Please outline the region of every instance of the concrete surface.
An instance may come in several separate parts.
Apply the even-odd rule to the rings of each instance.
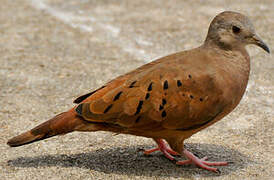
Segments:
[[[11,137],[31,128],[60,112],[73,106],[72,102],[77,96],[88,92],[100,86],[109,80],[156,58],[174,52],[195,47],[203,42],[210,22],[215,15],[224,10],[233,10],[242,12],[251,18],[257,31],[273,52],[274,42],[274,0],[220,1],[216,0],[204,1],[185,1],[147,0],[130,1],[122,0],[118,1],[112,0],[1,0],[0,7],[0,142],[0,179],[141,179],[213,179],[273,179],[274,151],[273,141],[274,117],[274,57],[265,53],[259,48],[252,46],[248,47],[251,57],[252,68],[247,93],[235,111],[218,123],[187,140],[187,148],[201,157],[206,155],[211,160],[225,160],[233,162],[227,167],[220,168],[221,173],[217,174],[200,169],[194,166],[177,166],[163,157],[160,152],[147,157],[138,152],[139,149],[153,147],[154,143],[149,139],[138,137],[122,135],[113,135],[105,132],[89,133],[73,133],[17,148],[11,148],[6,145],[6,141]]]

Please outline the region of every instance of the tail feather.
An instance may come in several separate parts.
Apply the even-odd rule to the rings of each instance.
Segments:
[[[82,119],[83,118],[77,116],[74,110],[73,109],[69,111],[62,113],[43,123],[39,125],[31,130],[10,139],[7,143],[10,147],[15,147],[31,143],[37,141],[45,139],[56,135],[65,134],[74,131],[76,127],[77,127],[85,123]]]

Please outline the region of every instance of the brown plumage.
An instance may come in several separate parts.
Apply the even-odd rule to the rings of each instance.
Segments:
[[[177,164],[186,164],[193,163],[205,169],[212,171],[218,171],[210,165],[227,165],[227,162],[208,162],[203,159],[199,159],[182,147],[185,140],[195,133],[205,128],[219,120],[232,111],[239,103],[246,89],[250,70],[250,58],[244,46],[255,43],[269,53],[268,48],[256,34],[250,21],[245,16],[235,12],[223,12],[214,18],[209,28],[208,34],[204,44],[197,48],[191,50],[179,52],[159,59],[113,80],[95,91],[77,98],[74,102],[79,104],[67,112],[62,113],[31,130],[8,141],[9,146],[18,146],[51,137],[55,135],[68,133],[74,131],[97,131],[101,130],[147,137],[154,139],[159,147],[145,152],[147,154],[160,149],[168,159],[174,160],[173,155],[180,154],[186,156],[188,160],[177,162]],[[170,148],[164,143],[163,139],[168,142]]]

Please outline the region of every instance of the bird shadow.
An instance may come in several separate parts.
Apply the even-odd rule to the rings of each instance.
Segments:
[[[63,154],[38,156],[34,157],[21,157],[8,161],[8,166],[19,167],[49,167],[53,166],[66,167],[75,167],[88,169],[101,172],[108,174],[112,173],[119,174],[124,174],[140,176],[146,176],[150,177],[154,176],[169,177],[192,177],[193,175],[203,177],[208,177],[221,176],[242,169],[249,164],[254,162],[249,159],[248,157],[237,151],[226,147],[212,144],[185,144],[185,148],[186,148],[199,157],[207,156],[210,161],[227,161],[232,162],[227,166],[219,167],[220,173],[210,172],[192,165],[179,166],[164,157],[160,152],[154,153],[151,155],[145,155],[142,153],[142,149],[148,149],[153,147],[147,146],[135,146],[120,148],[120,147],[104,149],[100,149],[93,152],[81,153],[69,155]]]

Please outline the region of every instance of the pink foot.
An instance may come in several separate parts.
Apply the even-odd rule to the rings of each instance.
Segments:
[[[154,141],[158,144],[158,148],[151,149],[149,150],[145,150],[144,153],[145,154],[147,155],[153,152],[157,151],[161,151],[165,156],[166,157],[171,160],[174,160],[174,157],[171,155],[175,155],[176,156],[180,154],[176,152],[170,148],[168,146],[164,141],[163,139],[157,139]]]
[[[204,169],[215,172],[219,172],[217,168],[209,167],[212,166],[225,166],[229,164],[226,162],[214,162],[206,161],[207,159],[207,157],[205,157],[201,159],[198,158],[190,152],[185,149],[184,150],[183,152],[184,154],[188,159],[189,160],[185,160],[176,162],[176,164],[181,165],[190,164],[192,163]]]

